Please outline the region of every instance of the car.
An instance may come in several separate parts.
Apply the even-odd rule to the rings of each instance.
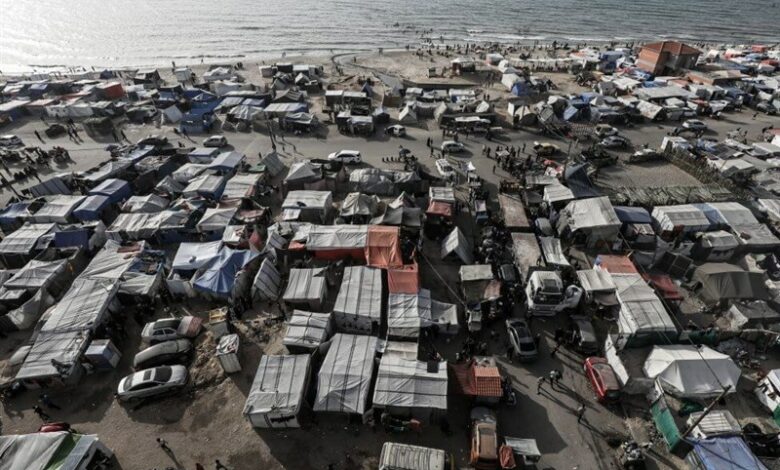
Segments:
[[[484,407],[475,407],[471,412],[471,440],[470,463],[476,470],[493,470],[497,468],[499,463],[498,454],[498,445],[497,422],[495,413],[489,409]]]
[[[459,153],[464,151],[465,149],[464,145],[460,142],[452,141],[445,141],[441,144],[440,148],[442,152],[451,153]]]
[[[585,355],[590,355],[598,353],[600,349],[596,336],[594,328],[590,320],[582,318],[573,318],[569,325],[567,333],[567,340],[570,346],[576,351]]]
[[[187,361],[191,357],[193,350],[193,346],[189,339],[181,339],[171,340],[158,343],[150,346],[137,353],[134,358],[133,364],[134,370],[140,370],[165,365],[181,364]]]
[[[541,142],[534,142],[533,147],[532,147],[538,156],[550,156],[557,153],[561,150],[557,145],[549,143],[544,142],[540,143]]]
[[[771,103],[767,102],[761,102],[757,104],[755,110],[764,113],[768,115],[775,115],[777,112],[777,110]]]
[[[187,368],[181,365],[176,365],[172,366],[164,366],[147,369],[136,372],[125,377],[120,381],[117,390],[116,397],[121,401],[139,400],[180,390],[187,384],[188,378],[188,373]]]
[[[327,159],[331,161],[337,161],[348,164],[358,164],[362,162],[361,152],[354,150],[342,150],[337,152],[334,152],[328,155]]]
[[[393,135],[398,137],[402,137],[406,136],[406,130],[405,126],[400,125],[396,124],[388,127],[385,129],[385,133],[389,135]]]
[[[444,178],[449,180],[455,177],[455,171],[450,162],[445,159],[437,159],[435,163],[436,168],[439,174]]]
[[[507,332],[510,344],[509,353],[510,359],[516,358],[520,361],[531,361],[537,358],[538,352],[535,341],[527,322],[524,319],[515,318],[506,320],[506,324]]]
[[[176,339],[197,336],[200,330],[201,322],[199,318],[191,316],[187,316],[179,318],[172,318],[160,319],[146,324],[143,329],[141,334],[142,340],[151,344]]]
[[[202,143],[204,147],[216,148],[220,148],[228,145],[228,141],[227,141],[226,137],[218,135],[214,135],[204,139],[203,143]]]
[[[626,138],[622,136],[618,135],[612,135],[606,137],[600,141],[600,145],[605,148],[627,148],[631,146],[630,141]]]
[[[614,136],[618,134],[618,130],[610,125],[604,124],[597,124],[595,127],[595,132],[598,137],[602,138],[610,136]]]
[[[66,129],[62,124],[54,123],[48,127],[45,131],[46,136],[50,138],[55,138],[66,133]]]
[[[619,401],[621,393],[620,384],[612,367],[605,358],[592,356],[586,358],[583,364],[583,369],[588,380],[595,393],[597,401],[602,404],[609,403],[614,403]]]
[[[706,124],[702,121],[697,119],[688,119],[682,123],[682,128],[695,131],[702,132],[706,131],[708,128]]]
[[[168,142],[168,138],[163,135],[150,135],[142,139],[137,142],[137,145],[142,146],[165,146]]]
[[[23,142],[18,136],[14,135],[2,135],[0,138],[0,147],[8,147],[10,148],[23,146]]]

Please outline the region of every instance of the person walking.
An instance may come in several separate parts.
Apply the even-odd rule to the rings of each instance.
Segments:
[[[544,376],[540,376],[537,381],[537,395],[541,394],[542,389],[545,379],[545,377]]]
[[[50,417],[49,415],[44,412],[40,406],[36,405],[33,408],[34,413],[43,421],[45,422],[49,422],[51,418]]]
[[[44,393],[39,396],[39,400],[41,404],[47,407],[52,409],[61,410],[62,408],[54,403],[48,395]]]
[[[493,165],[492,170],[493,174],[496,174],[496,165]]]
[[[35,130],[34,133],[36,137],[37,137],[39,141],[44,142],[38,130]]]
[[[167,441],[159,437],[155,439],[161,449],[167,453],[172,454],[172,449],[168,446]]]
[[[215,460],[215,470],[229,470],[228,467],[227,467],[220,462],[220,460]]]
[[[555,390],[554,383],[555,383],[556,371],[554,370],[550,370],[547,377],[549,381],[550,385],[551,390]]]
[[[123,140],[127,141],[128,143],[130,142],[125,133],[123,130],[120,130],[120,134]]]
[[[563,388],[561,383],[562,377],[562,372],[557,369],[553,371],[555,373],[554,378],[554,382],[558,387]]]
[[[580,424],[583,420],[586,409],[585,404],[581,403],[579,407],[577,409],[577,423]]]

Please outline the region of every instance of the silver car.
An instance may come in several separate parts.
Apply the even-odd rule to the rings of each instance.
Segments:
[[[140,371],[125,377],[119,383],[116,396],[120,401],[127,401],[141,399],[176,391],[181,389],[186,385],[188,378],[188,373],[187,368],[181,365],[176,365],[172,366],[164,366]]]
[[[515,318],[506,320],[507,333],[510,343],[510,358],[513,357],[520,361],[531,361],[536,359],[538,352],[534,338],[526,321],[522,319]]]
[[[198,317],[188,316],[178,318],[170,318],[160,319],[146,324],[143,329],[141,335],[143,341],[152,344],[175,339],[184,338],[191,338],[196,337],[200,330],[201,321]]]
[[[146,348],[135,355],[133,366],[135,370],[140,370],[158,366],[176,364],[183,364],[189,359],[193,351],[193,347],[191,341],[187,339],[178,339],[159,343]]]

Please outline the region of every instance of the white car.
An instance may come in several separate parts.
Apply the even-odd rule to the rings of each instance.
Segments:
[[[404,126],[396,124],[397,125],[393,125],[386,128],[385,131],[388,135],[392,135],[400,137],[402,137],[406,135],[406,129]]]
[[[449,153],[458,153],[464,151],[464,146],[462,143],[453,141],[444,141],[441,145],[441,151]]]
[[[142,330],[141,336],[143,341],[151,344],[182,338],[193,338],[199,333],[202,320],[197,317],[191,316],[186,316],[179,318],[170,318],[160,319],[146,324]]]
[[[604,138],[609,136],[613,136],[618,134],[618,130],[610,125],[603,124],[599,124],[595,126],[595,132],[598,137]]]
[[[203,147],[220,148],[228,145],[226,137],[218,135],[214,135],[207,138],[203,141]]]
[[[622,136],[618,135],[612,135],[608,136],[601,140],[600,145],[605,148],[626,148],[630,146],[630,141],[626,138]]]
[[[445,159],[437,159],[435,163],[436,168],[440,175],[446,179],[452,179],[455,175],[455,171],[450,162]]]
[[[181,365],[176,365],[172,366],[164,366],[140,371],[127,376],[122,379],[118,386],[116,396],[119,400],[124,401],[137,400],[179,390],[186,385],[188,378],[188,373],[187,368]]]
[[[23,142],[18,136],[14,135],[2,135],[0,138],[0,147],[16,147],[23,146]]]
[[[347,164],[358,164],[362,162],[361,152],[354,150],[342,150],[337,152],[334,152],[328,155],[328,160],[333,161],[338,161]]]
[[[682,127],[686,129],[697,131],[706,131],[708,128],[706,124],[700,120],[694,119],[690,119],[683,122]]]

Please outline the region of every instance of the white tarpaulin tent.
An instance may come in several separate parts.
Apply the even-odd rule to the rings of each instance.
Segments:
[[[283,342],[288,349],[293,348],[311,351],[318,348],[328,337],[331,331],[331,313],[318,313],[299,310],[294,310],[292,315],[287,322],[287,327]]]
[[[589,269],[587,270],[578,270],[577,275],[580,285],[588,297],[594,300],[598,303],[605,306],[613,306],[618,304],[616,296],[616,286],[610,273],[605,270],[599,270]]]
[[[123,204],[122,209],[125,212],[131,213],[140,212],[160,212],[169,206],[169,200],[157,195],[151,194],[146,196],[132,196]]]
[[[730,387],[729,393],[736,392],[736,386],[741,374],[741,368],[734,363],[728,355],[720,353],[706,346],[677,345],[655,346],[644,363],[643,370],[647,377],[656,379],[667,392],[678,397],[703,399],[719,395],[726,386]]]
[[[459,228],[455,227],[442,242],[442,246],[440,254],[442,260],[452,253],[455,253],[461,260],[465,264],[472,264],[473,260],[471,245]]]
[[[229,199],[249,197],[253,196],[260,179],[260,175],[249,173],[245,174],[241,173],[234,176],[228,180],[222,195],[222,199]]]
[[[562,234],[567,230],[573,233],[580,231],[588,236],[588,245],[600,240],[612,241],[617,237],[621,224],[608,197],[593,198],[570,201],[561,212],[557,224],[558,234]]]
[[[199,232],[204,232],[220,230],[224,230],[225,227],[230,224],[238,209],[238,207],[218,208],[207,208],[203,215],[197,224],[196,227]]]
[[[345,267],[341,285],[333,310],[335,322],[339,330],[347,332],[364,333],[378,332],[382,311],[382,270],[363,266]]]
[[[207,164],[185,163],[171,174],[172,179],[177,182],[185,185],[204,172],[208,166]]]
[[[5,237],[0,243],[0,253],[7,254],[29,254],[38,245],[40,240],[46,235],[52,232],[57,226],[54,224],[26,224]]]
[[[658,232],[670,232],[678,228],[685,232],[707,231],[713,226],[703,211],[697,207],[691,204],[684,204],[673,206],[655,206],[651,214],[654,226]]]
[[[332,340],[319,372],[316,398],[313,407],[314,411],[320,411],[362,414],[366,412],[369,390],[371,385],[374,367],[374,362],[378,341],[376,337],[344,334],[336,334]]]
[[[219,257],[220,250],[222,245],[221,241],[213,241],[204,243],[190,243],[186,242],[180,244],[173,261],[172,268],[175,270],[196,270],[204,266]]]
[[[560,239],[553,237],[539,237],[540,246],[541,246],[545,262],[549,265],[565,267],[569,267],[571,266],[563,251],[561,244]]]
[[[77,435],[69,432],[41,432],[24,435],[10,435],[0,436],[0,470],[48,470],[55,467],[49,465],[60,452],[60,447],[71,445],[70,441]],[[59,466],[55,468],[65,468]]]
[[[32,260],[21,269],[11,278],[4,283],[3,287],[7,289],[21,289],[34,291],[45,286],[65,271],[67,261],[66,259],[51,261],[44,261]]]
[[[414,339],[419,337],[420,329],[436,325],[442,330],[449,330],[458,324],[457,317],[457,305],[432,300],[430,291],[426,289],[420,289],[418,294],[390,293],[388,296],[387,319],[388,327],[388,337]]]
[[[366,247],[368,232],[368,225],[311,225],[308,231],[308,235],[306,239],[306,248],[310,251],[322,251],[345,250],[361,249]]]
[[[253,282],[252,291],[252,295],[253,299],[272,301],[278,299],[281,289],[281,276],[274,264],[269,258],[265,258],[262,262]]]
[[[561,184],[557,183],[555,184],[544,186],[543,200],[549,204],[566,201],[574,200],[575,197],[572,191],[567,187]]]
[[[329,191],[302,191],[290,191],[282,204],[283,216],[284,220],[299,220],[313,221],[317,220],[322,221],[326,219],[328,212],[332,206],[332,193]]]
[[[620,305],[620,310],[618,320],[618,330],[620,334],[629,339],[642,336],[651,335],[665,337],[671,342],[677,339],[677,328],[667,311],[663,303],[656,293],[639,274],[610,274],[616,288],[617,299]]]
[[[310,370],[310,354],[302,355],[264,355],[261,359],[244,407],[243,413],[254,427],[267,428],[295,428],[300,427],[298,415],[304,403]]]
[[[45,205],[38,210],[30,219],[34,222],[39,223],[67,223],[72,213],[87,197],[84,196],[58,195],[56,196],[51,196]]]
[[[424,409],[431,410],[447,410],[448,380],[446,362],[439,363],[436,372],[430,372],[426,362],[406,359],[398,355],[391,354],[383,357],[380,362],[373,399],[373,404],[379,408],[388,408],[394,410]]]
[[[189,212],[176,210],[163,210],[165,211],[150,213],[125,213],[119,214],[112,224],[106,231],[106,236],[110,239],[118,241],[124,239],[136,240],[149,238],[155,236],[160,230],[183,228],[190,216]]]
[[[326,279],[325,275],[327,271],[323,268],[316,268],[312,269],[291,269],[288,278],[288,283],[282,299],[287,303],[295,305],[306,305],[312,310],[319,310],[325,297],[327,288]]]

